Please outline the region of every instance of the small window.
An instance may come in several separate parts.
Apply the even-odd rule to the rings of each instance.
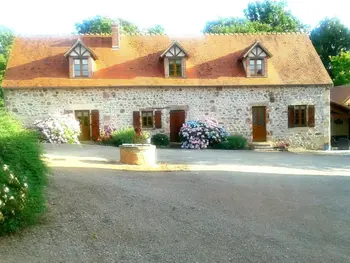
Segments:
[[[293,106],[288,106],[288,124],[289,128],[296,127],[314,127],[315,125],[315,106],[313,105],[291,105]]]
[[[176,77],[182,77],[182,60],[180,59],[170,59],[169,62],[169,76]]]
[[[264,61],[261,59],[250,59],[250,75],[253,76],[262,76],[264,75],[264,71],[263,66],[264,68]]]
[[[142,128],[153,128],[153,111],[142,111]]]
[[[88,59],[74,59],[74,76],[77,77],[88,77],[89,75],[89,70]]]

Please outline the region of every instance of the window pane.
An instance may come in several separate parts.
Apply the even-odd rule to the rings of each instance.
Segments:
[[[76,63],[74,66],[74,70],[80,70],[80,64],[77,65]]]
[[[250,67],[254,67],[255,65],[255,60],[250,60]]]
[[[263,60],[258,60],[256,61],[258,66],[260,65],[261,67],[262,61]]]
[[[74,59],[74,64],[79,64],[80,66],[80,59]]]
[[[80,70],[78,71],[74,71],[74,75],[76,76],[80,76],[81,74],[80,75]]]
[[[87,65],[88,64],[88,60],[86,59],[82,59],[82,63],[83,65]]]
[[[175,68],[174,64],[170,62],[169,67],[169,74],[170,76],[174,76],[175,72]]]
[[[89,76],[89,72],[87,71],[83,71],[83,76]]]
[[[84,64],[83,66],[83,70],[88,70],[88,65]]]

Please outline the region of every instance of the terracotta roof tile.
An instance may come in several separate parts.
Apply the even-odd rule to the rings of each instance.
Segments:
[[[129,86],[137,85],[142,86],[166,86],[179,85],[184,86],[259,85],[333,85],[329,77],[307,35],[294,33],[295,34],[255,34],[205,35],[194,38],[177,38],[178,43],[185,49],[188,54],[186,78],[165,78],[163,64],[159,57],[174,40],[165,35],[121,35],[121,46],[119,50],[111,50],[111,36],[84,36],[52,37],[16,37],[3,83],[4,88],[38,87]],[[63,56],[79,38],[95,53],[98,58],[95,62],[95,71],[91,79],[69,79],[68,59]],[[274,56],[268,59],[268,78],[246,78],[242,64],[238,60],[247,48],[256,41],[260,41]]]

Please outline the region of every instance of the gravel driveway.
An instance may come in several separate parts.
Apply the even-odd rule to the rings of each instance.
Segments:
[[[25,230],[16,235],[0,238],[0,262],[8,263],[17,262],[160,262],[198,262],[202,263],[225,262],[350,262],[350,177],[324,176],[299,176],[228,172],[176,172],[162,173],[126,172],[104,169],[64,168],[54,168],[48,189],[49,201],[49,209],[42,223]]]

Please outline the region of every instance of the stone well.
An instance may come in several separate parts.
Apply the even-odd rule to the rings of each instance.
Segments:
[[[124,144],[120,146],[119,145],[120,151],[120,162],[125,164],[136,165],[155,165],[155,151],[156,147],[154,145],[146,144]]]

